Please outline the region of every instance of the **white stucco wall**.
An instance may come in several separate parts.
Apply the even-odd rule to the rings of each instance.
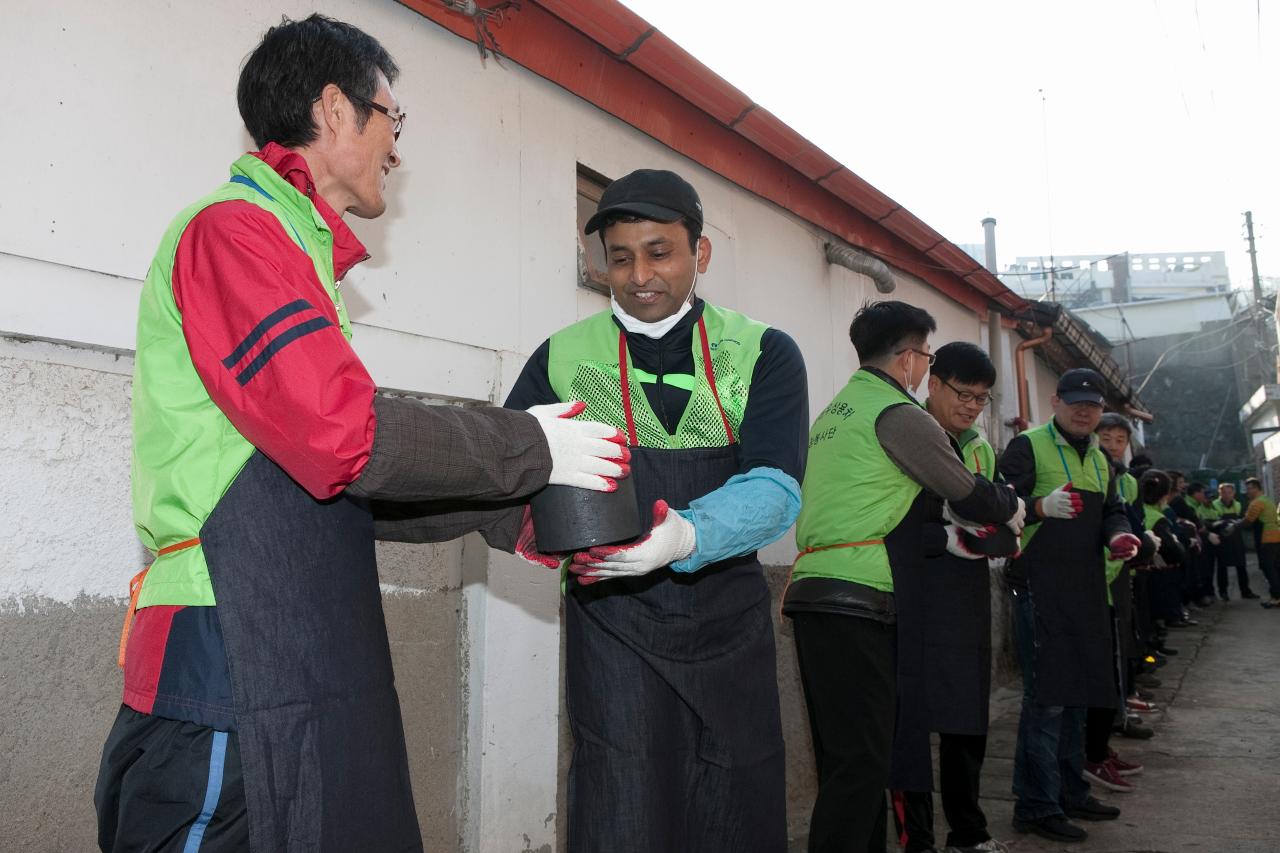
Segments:
[[[711,267],[699,284],[703,296],[767,321],[794,336],[808,362],[811,415],[819,411],[858,365],[846,332],[856,308],[877,293],[866,278],[826,264],[819,231],[687,160],[568,93],[514,65],[480,64],[474,47],[392,1],[331,0],[320,9],[377,35],[403,68],[396,92],[409,118],[399,146],[405,163],[389,180],[390,209],[380,220],[352,222],[374,257],[350,274],[342,287],[355,325],[354,345],[382,386],[447,400],[501,402],[532,349],[556,329],[604,306],[605,299],[576,287],[575,182],[577,163],[613,177],[639,167],[674,168],[699,188],[714,246]],[[291,0],[264,8],[71,0],[56,4],[12,0],[4,16],[23,25],[0,28],[0,46],[9,74],[40,82],[9,105],[5,128],[43,129],[35,146],[30,132],[0,134],[0,155],[11,164],[0,206],[0,332],[126,351],[133,349],[136,296],[156,243],[172,215],[223,181],[228,163],[251,146],[236,113],[234,87],[240,61],[281,13],[301,18],[315,5]],[[460,566],[467,636],[465,777],[459,786],[464,840],[471,850],[539,849],[555,839],[559,629],[557,585],[552,578],[468,542]],[[92,412],[45,412],[41,389],[24,380],[23,359],[43,356],[11,342],[0,356],[6,403],[13,401],[14,430],[40,430],[37,499],[10,498],[17,484],[2,480],[5,517],[22,519],[0,536],[0,596],[38,595],[73,604],[81,594],[120,597],[142,557],[129,516],[127,464],[83,484],[63,455],[76,442],[127,448],[128,424],[117,415],[88,430]],[[935,345],[958,339],[981,341],[977,316],[905,274],[894,297],[927,307],[940,323]],[[37,571],[31,551],[58,548],[66,572]],[[789,565],[795,545],[788,536],[762,554],[766,563]],[[93,540],[66,537],[66,519],[91,519]]]

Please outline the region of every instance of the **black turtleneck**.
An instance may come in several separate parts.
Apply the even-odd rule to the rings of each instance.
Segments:
[[[748,404],[738,436],[742,452],[741,473],[757,467],[777,468],[799,481],[803,478],[809,424],[807,382],[803,358],[793,339],[783,331],[770,327],[761,338],[761,353],[751,378]],[[652,339],[640,334],[626,333],[627,344],[633,367],[658,376],[658,381],[641,383],[651,408],[670,434],[674,434],[690,398],[690,392],[662,381],[665,375],[694,374],[694,328],[706,304],[696,296],[693,307],[662,339]],[[504,404],[507,409],[526,409],[532,406],[560,402],[548,379],[549,341],[544,341],[528,360]]]

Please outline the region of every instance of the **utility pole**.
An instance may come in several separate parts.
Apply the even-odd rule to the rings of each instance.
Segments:
[[[1255,238],[1251,210],[1244,213],[1248,250],[1251,260],[1254,302],[1252,314],[1254,320],[1256,340],[1255,345],[1259,363],[1261,384],[1275,383],[1277,371],[1275,362],[1269,360],[1263,354],[1267,347],[1268,336],[1264,316],[1263,296],[1258,268]]]
[[[1251,259],[1252,273],[1252,281],[1255,304],[1260,310],[1262,301],[1262,291],[1258,267],[1252,216],[1252,211],[1246,211],[1244,215],[1247,235],[1248,253]]]

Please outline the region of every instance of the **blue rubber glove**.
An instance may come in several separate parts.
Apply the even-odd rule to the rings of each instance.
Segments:
[[[776,468],[759,467],[730,478],[723,486],[691,502],[689,509],[677,510],[677,514],[693,524],[696,531],[696,547],[688,557],[670,564],[674,571],[688,573],[696,571],[704,566],[732,557],[751,553],[777,540],[791,527],[799,513],[801,501],[800,485],[794,478]]]

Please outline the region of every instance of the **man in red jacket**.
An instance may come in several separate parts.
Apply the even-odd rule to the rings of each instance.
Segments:
[[[136,581],[122,649],[125,687],[122,705],[105,746],[95,796],[103,851],[421,851],[374,556],[374,534],[400,538],[409,524],[442,540],[477,527],[493,542],[512,550],[520,517],[500,531],[475,522],[487,505],[527,497],[551,482],[609,491],[628,470],[620,432],[603,424],[567,420],[583,408],[572,401],[526,411],[431,406],[381,395],[349,343],[350,325],[337,282],[369,254],[342,217],[374,218],[385,212],[385,181],[401,161],[396,143],[406,118],[392,90],[397,65],[376,40],[352,26],[316,15],[272,28],[245,63],[237,91],[240,112],[259,149],[234,162],[229,182],[179,214],[160,243],[140,303],[134,386],[133,492],[136,527],[157,558]]]

